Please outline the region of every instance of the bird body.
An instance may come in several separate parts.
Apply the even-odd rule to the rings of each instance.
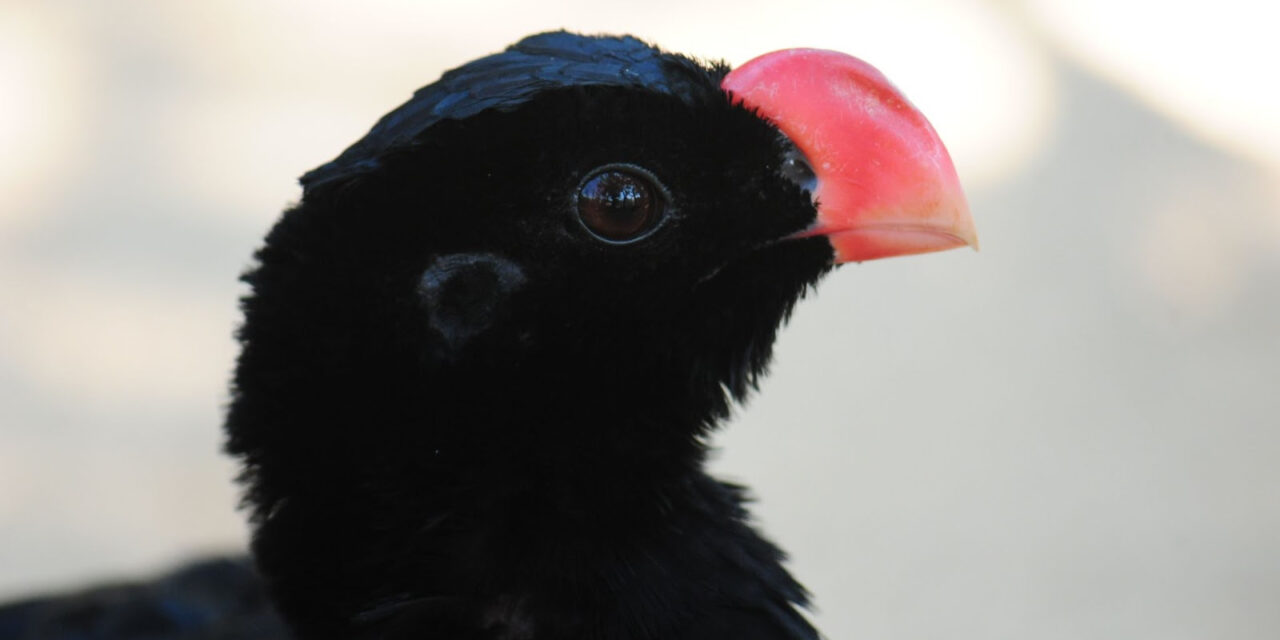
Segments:
[[[249,274],[226,448],[244,463],[242,479],[254,529],[252,551],[268,592],[297,638],[674,639],[809,639],[818,634],[800,612],[806,593],[782,566],[783,554],[750,525],[742,490],[705,473],[706,435],[765,373],[777,329],[803,294],[837,263],[973,244],[972,227],[949,160],[928,123],[866,63],[828,51],[765,56],[734,71],[665,52],[630,37],[590,37],[560,32],[532,36],[504,51],[452,70],[389,114],[339,157],[303,176],[304,196],[269,232]],[[798,105],[826,104],[811,115]],[[875,194],[849,195],[869,183]]]
[[[792,216],[759,216],[767,238],[807,225],[809,196],[786,180],[746,191],[735,181],[780,158],[783,141],[769,124],[725,99],[716,72],[629,39],[589,39],[553,34],[451,73],[387,117],[339,159],[307,175],[303,200],[270,234],[252,274],[235,402],[229,416],[230,449],[248,461],[250,498],[258,518],[254,551],[280,605],[305,636],[385,634],[388,628],[486,629],[497,637],[622,637],[677,637],[676,628],[699,629],[737,615],[776,629],[771,637],[809,637],[814,632],[792,607],[804,594],[779,565],[779,552],[747,526],[737,491],[705,476],[702,434],[729,409],[728,393],[745,394],[799,288],[826,272],[830,251],[822,239],[782,246],[699,283],[760,232],[733,221],[744,210],[792,211]],[[660,175],[682,217],[664,227],[701,225],[703,230],[620,246],[596,240],[560,211],[592,168],[623,163]],[[547,86],[521,84],[496,96],[476,78],[504,78],[511,67],[551,73]],[[780,261],[797,264],[771,295],[762,295]],[[602,84],[585,84],[563,73],[584,65]],[[433,113],[441,102],[462,111],[458,118]],[[437,303],[423,310],[419,297],[425,287]],[[479,305],[489,311],[468,322],[466,310]],[[401,131],[425,126],[426,138]],[[717,228],[730,236],[715,248]],[[381,327],[422,327],[395,333]]]

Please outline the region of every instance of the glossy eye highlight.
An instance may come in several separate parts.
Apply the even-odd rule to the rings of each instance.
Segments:
[[[617,244],[633,242],[643,237],[656,227],[666,213],[668,199],[665,190],[653,175],[638,167],[622,164],[611,164],[593,169],[581,183],[575,195],[575,204],[578,217],[585,228],[600,240]]]

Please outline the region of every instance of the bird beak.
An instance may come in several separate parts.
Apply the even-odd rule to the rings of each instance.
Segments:
[[[759,56],[727,74],[721,85],[734,99],[775,124],[808,159],[817,181],[812,194],[818,212],[816,222],[795,237],[823,235],[830,240],[838,263],[938,251],[965,246],[978,247],[976,230],[951,159],[934,129],[919,111],[875,68],[856,58],[838,52],[809,49],[790,49]]]

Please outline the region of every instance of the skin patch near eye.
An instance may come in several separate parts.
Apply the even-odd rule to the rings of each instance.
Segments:
[[[423,273],[418,283],[417,294],[427,310],[429,324],[443,339],[449,351],[455,353],[462,348],[473,338],[488,328],[508,299],[526,280],[522,269],[515,263],[490,253],[457,253],[438,257]]]

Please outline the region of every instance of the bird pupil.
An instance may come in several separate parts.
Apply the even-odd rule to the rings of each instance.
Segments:
[[[598,237],[611,242],[622,242],[635,239],[650,229],[657,220],[659,204],[655,189],[647,177],[619,168],[612,168],[597,172],[584,182],[579,189],[577,201],[579,218],[588,229]]]

